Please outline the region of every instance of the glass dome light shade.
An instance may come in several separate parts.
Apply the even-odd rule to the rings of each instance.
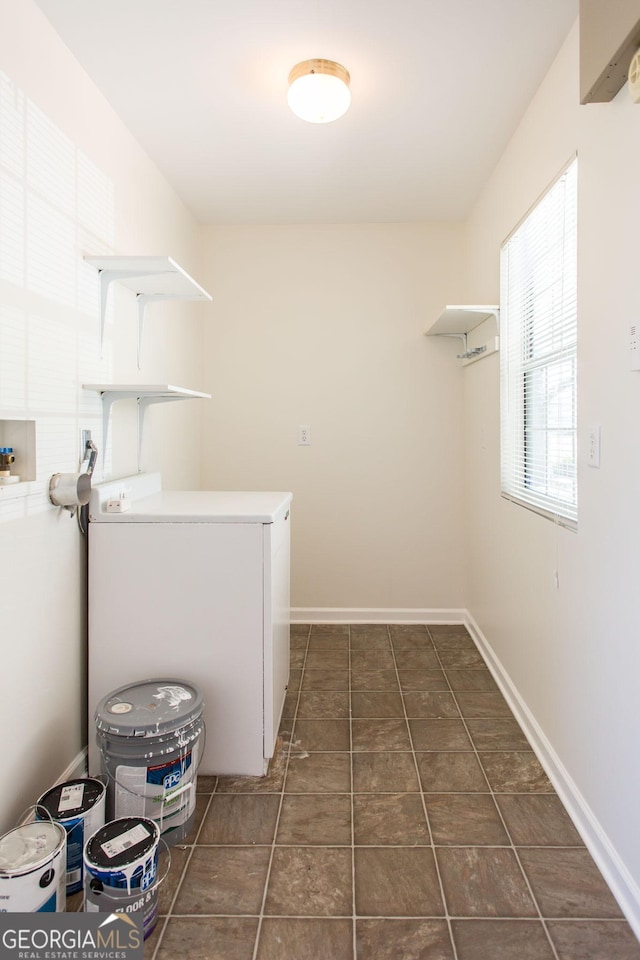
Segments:
[[[334,61],[319,59],[300,62],[290,71],[289,79],[288,103],[294,114],[303,120],[314,123],[326,123],[337,119],[345,113],[351,102],[349,86],[350,78],[348,71],[342,66]]]

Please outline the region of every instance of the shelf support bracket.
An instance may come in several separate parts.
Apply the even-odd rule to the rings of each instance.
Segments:
[[[113,282],[126,279],[146,276],[145,272],[126,270],[109,270],[103,269],[98,271],[100,283],[100,356],[102,360],[103,354],[104,334],[105,328],[108,296],[109,288]]]
[[[211,399],[211,395],[169,385],[113,385],[83,384],[83,389],[96,391],[100,397],[102,405],[102,447],[104,451],[102,466],[104,477],[105,464],[108,442],[108,434],[113,403],[119,400],[130,400],[135,399],[137,403],[137,462],[138,472],[141,472],[141,460],[143,429],[146,410],[150,404],[188,399]]]
[[[112,391],[106,390],[100,392],[102,407],[102,435],[103,439],[102,443],[103,449],[102,467],[104,479],[105,462],[107,450],[108,436],[112,406],[115,401],[122,399],[133,399],[138,397],[138,391],[133,391],[125,393],[118,391]]]
[[[460,339],[462,342],[463,348],[463,353],[467,353],[468,348],[467,343],[467,333],[446,333],[444,334],[439,334],[439,336]],[[458,357],[461,355],[457,355]]]

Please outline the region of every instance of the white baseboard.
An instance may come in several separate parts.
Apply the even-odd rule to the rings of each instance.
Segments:
[[[54,786],[68,781],[87,777],[87,749],[85,746],[77,755],[58,778],[53,785]],[[33,819],[35,806],[27,809],[19,821],[19,826],[29,822]]]
[[[517,690],[510,677],[488,641],[471,615],[467,611],[465,621],[467,627],[536,755],[557,792],[579,833],[637,937],[640,938],[640,889],[623,862],[588,804]]]
[[[448,624],[466,623],[467,611],[463,609],[432,608],[434,609],[394,608],[291,608],[291,624],[319,624],[323,623],[344,624],[372,624],[379,623],[402,624],[425,624],[429,623]]]
[[[85,746],[71,762],[55,783],[57,784],[64,783],[67,781],[86,777],[88,776],[87,755],[87,749]]]

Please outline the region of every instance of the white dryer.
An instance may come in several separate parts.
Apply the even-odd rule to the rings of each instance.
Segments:
[[[89,511],[89,647],[88,658],[89,770],[94,776],[101,768],[95,737],[94,711],[101,698],[121,685],[150,678],[174,677],[192,681],[204,692],[206,738],[200,774],[264,775],[273,752],[289,677],[290,565],[290,492],[162,491],[160,474],[142,474],[94,486]],[[114,513],[112,501],[124,493],[130,509]]]

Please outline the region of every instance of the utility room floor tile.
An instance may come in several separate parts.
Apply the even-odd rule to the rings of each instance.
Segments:
[[[454,956],[447,925],[444,920],[384,919],[356,920],[357,960],[453,960]]]
[[[263,922],[258,943],[257,960],[320,960],[320,958],[352,957],[353,923],[351,919],[311,919],[277,918],[266,917]]]
[[[435,845],[509,845],[509,838],[493,798],[486,794],[429,794],[424,797]]]
[[[458,960],[555,960],[553,950],[541,921],[491,920],[452,920],[453,936],[457,949]]]
[[[621,911],[586,849],[582,848],[523,848],[518,851],[521,861],[539,905],[543,916],[557,918],[563,917],[608,919],[622,917]]]
[[[156,960],[174,960],[179,956],[189,960],[252,960],[259,918],[199,917],[178,917],[169,919]]]
[[[582,840],[557,796],[550,794],[540,795],[500,795],[495,798],[513,842],[516,846],[583,846]]]
[[[464,917],[537,917],[538,913],[513,851],[509,849],[476,847],[440,848],[436,852],[450,915]]]
[[[355,913],[360,916],[397,917],[444,916],[444,909],[432,850],[428,848],[412,847],[360,848],[355,849]]]
[[[273,862],[265,906],[265,914],[273,916],[352,916],[351,849],[306,846],[302,847],[276,847],[273,856]]]
[[[286,795],[283,800],[276,839],[276,844],[301,845],[351,845],[352,828],[351,823],[351,800],[348,794],[341,795],[324,794],[320,795]]]
[[[227,915],[259,915],[271,852],[271,847],[243,846],[239,847],[200,847],[195,849],[188,864],[173,911],[177,915],[206,914]]]
[[[356,845],[380,846],[386,844],[413,846],[430,844],[430,837],[421,797],[417,794],[386,794],[358,795],[353,797],[354,813],[354,841]]]

